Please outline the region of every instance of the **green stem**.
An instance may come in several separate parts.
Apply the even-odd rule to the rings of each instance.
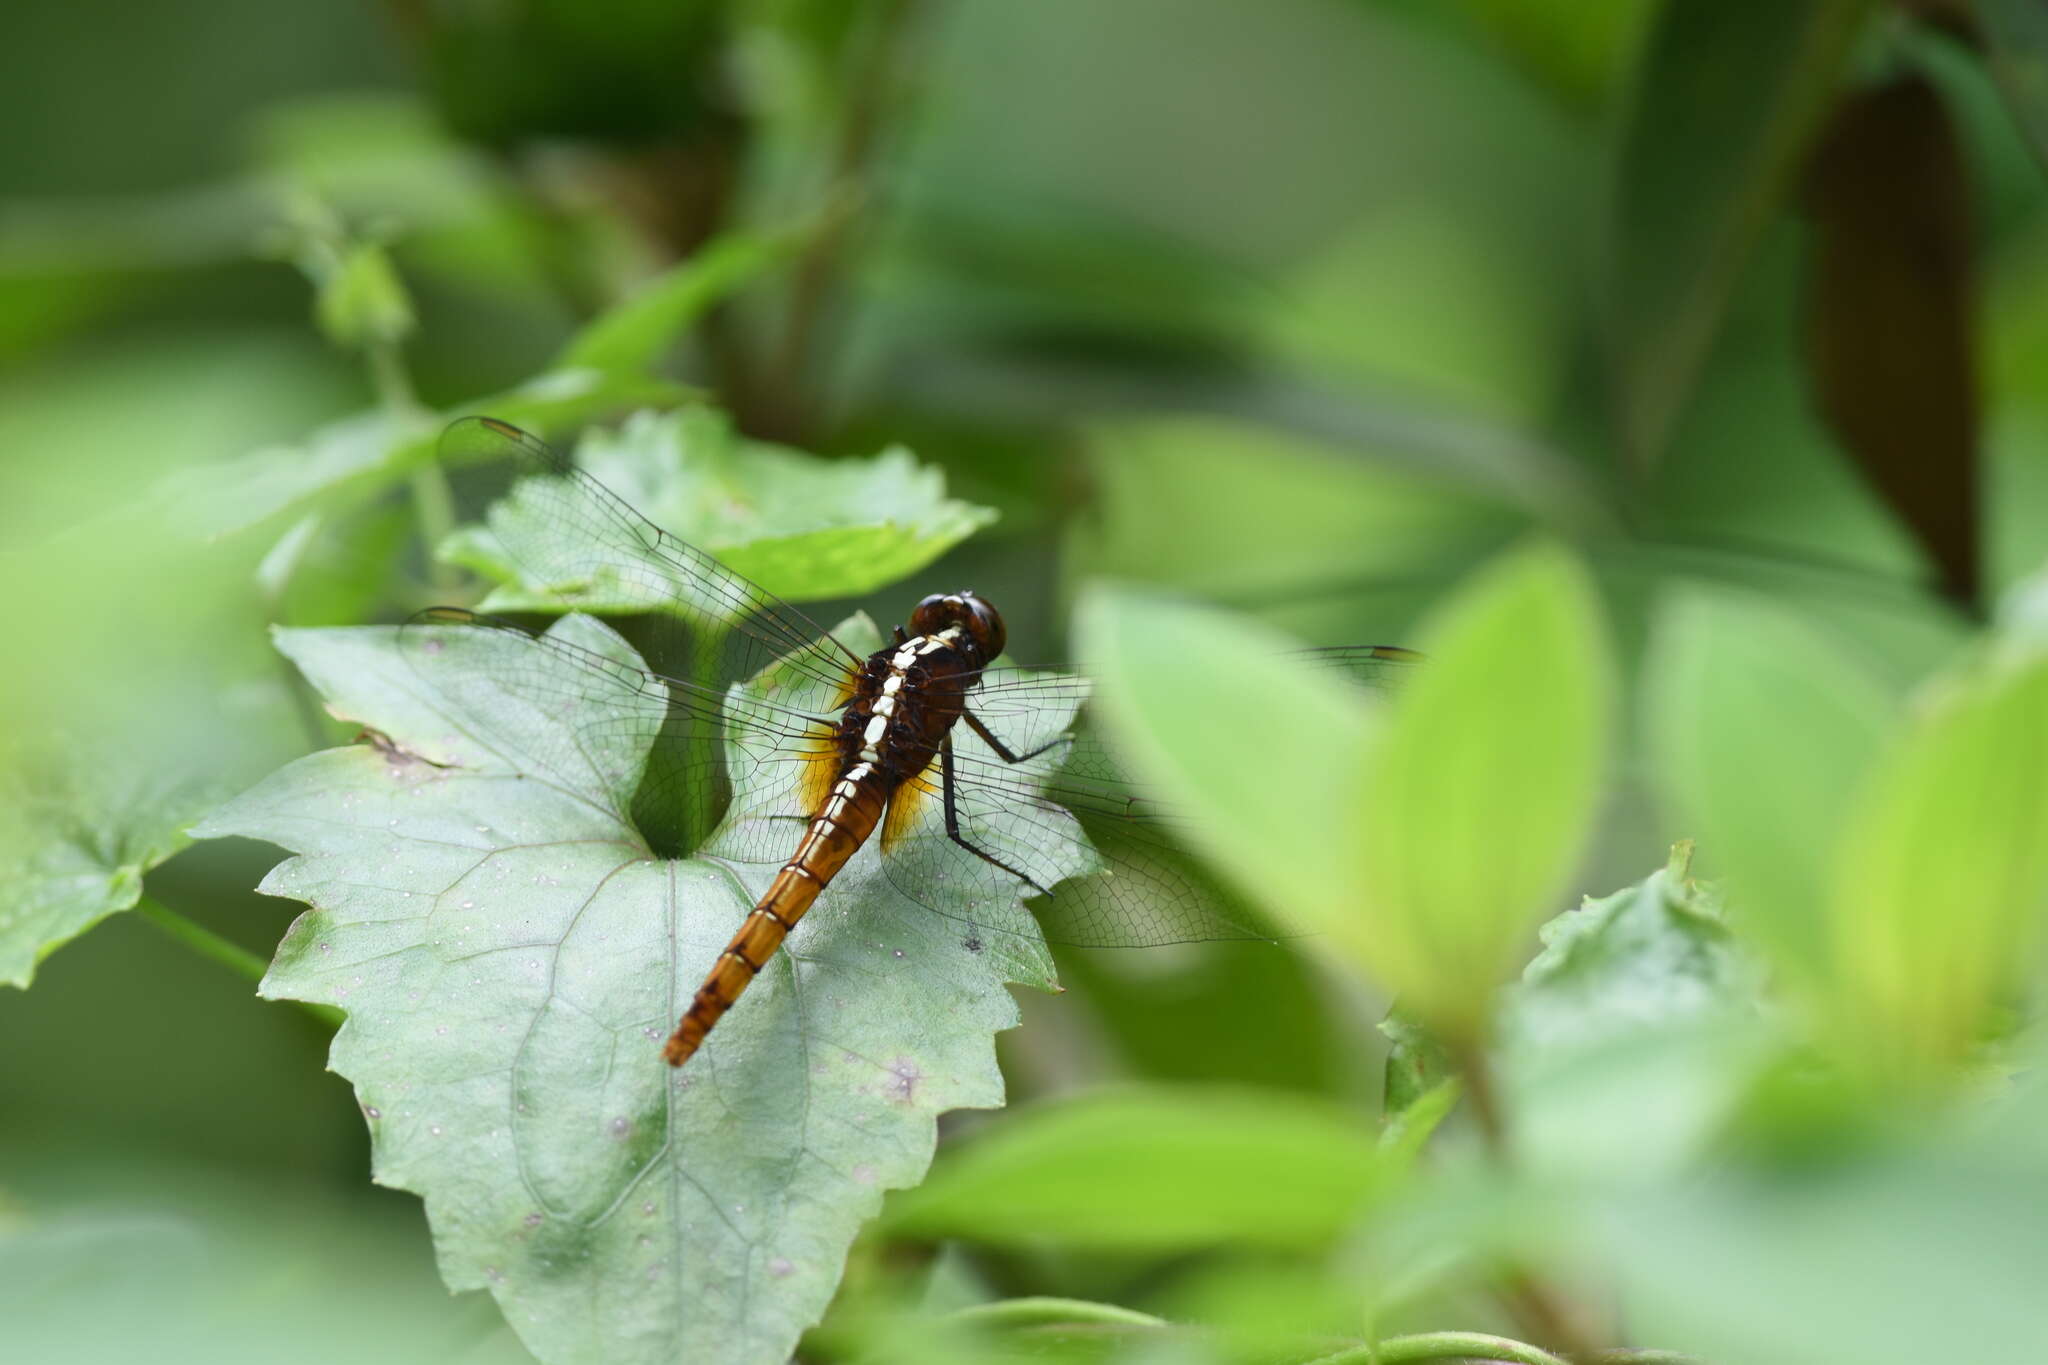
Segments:
[[[1447,1331],[1390,1338],[1377,1343],[1357,1346],[1316,1360],[1311,1365],[1397,1365],[1401,1362],[1458,1359],[1516,1362],[1520,1365],[1569,1365],[1569,1360],[1523,1342],[1483,1333]]]
[[[267,970],[267,963],[256,954],[152,899],[143,898],[133,908],[138,916],[178,943],[254,983],[260,983]],[[301,1001],[292,1003],[331,1028],[339,1028],[345,1017],[344,1012],[329,1005]]]
[[[454,498],[438,459],[429,459],[409,476],[416,517],[427,553],[430,580],[436,589],[447,590],[456,586],[453,568],[435,557],[435,551],[455,529]],[[423,422],[430,414],[419,402],[404,363],[401,347],[394,339],[368,342],[365,351],[375,392],[396,429],[405,430]]]
[[[1105,1325],[1135,1327],[1162,1327],[1168,1325],[1163,1319],[1115,1305],[1057,1297],[1026,1297],[973,1306],[953,1313],[954,1320],[1010,1328],[1061,1325]]]
[[[694,632],[691,641],[690,680],[701,689],[700,702],[707,701],[717,706],[722,714],[730,702],[720,689],[724,656],[724,643],[730,628],[721,625]],[[691,855],[710,837],[714,827],[714,809],[722,795],[701,782],[684,785],[684,797],[687,807],[682,814],[685,857]]]

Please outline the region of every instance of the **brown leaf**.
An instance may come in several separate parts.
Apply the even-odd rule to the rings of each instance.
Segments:
[[[1980,590],[1978,411],[1973,319],[1973,261],[1967,180],[1954,130],[1933,86],[1916,73],[1850,95],[1836,112],[1809,167],[1805,202],[1815,228],[1814,257],[1806,304],[1809,372],[1818,407],[1858,470],[1907,526],[1935,565],[1943,593],[1974,609]]]

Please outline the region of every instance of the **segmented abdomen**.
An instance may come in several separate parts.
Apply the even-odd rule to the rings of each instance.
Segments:
[[[871,764],[859,764],[842,777],[810,823],[796,852],[779,870],[771,884],[716,961],[663,1050],[669,1065],[680,1067],[694,1054],[715,1024],[752,981],[823,890],[878,826],[888,801],[887,778]]]

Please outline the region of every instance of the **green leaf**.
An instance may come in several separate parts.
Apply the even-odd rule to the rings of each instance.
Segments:
[[[1953,683],[1878,766],[1851,809],[1835,858],[1826,914],[1836,969],[1829,997],[1838,1043],[1890,1084],[1933,1080],[1970,1051],[2019,987],[2034,958],[2048,896],[2048,663],[2021,669]]]
[[[1690,847],[1681,844],[1668,867],[1631,887],[1557,915],[1540,930],[1544,948],[1504,996],[1497,1031],[1517,1150],[1526,1170],[1609,1184],[1675,1175],[1719,1132],[1742,1101],[1758,1061],[1755,1043],[1764,976],[1726,930],[1715,892],[1689,878]]]
[[[509,633],[414,627],[405,636],[388,628],[280,632],[280,643],[341,714],[375,727],[389,740],[303,757],[223,808],[199,832],[263,837],[296,853],[264,881],[266,892],[308,901],[263,985],[268,996],[329,1002],[349,1011],[330,1064],[354,1083],[371,1132],[377,1179],[424,1195],[444,1276],[453,1288],[489,1288],[526,1344],[547,1361],[781,1363],[833,1293],[847,1244],[886,1189],[916,1182],[930,1159],[938,1112],[1002,1102],[991,1034],[1017,1021],[1005,979],[1050,987],[1050,964],[1020,904],[978,906],[973,916],[1002,930],[970,950],[951,920],[898,896],[863,849],[686,1069],[670,1071],[659,1043],[774,869],[712,860],[659,861],[627,820],[654,722],[568,714],[531,698],[577,694],[560,656]],[[553,632],[621,666],[638,666],[623,640],[588,617],[568,616]],[[738,801],[788,794],[753,763],[733,762]],[[826,701],[771,670],[760,685],[790,707]],[[871,648],[874,628],[856,621],[840,637]],[[563,724],[603,742],[564,747]]]
[[[1706,355],[1728,297],[1747,256],[1777,211],[1784,186],[1803,153],[1869,6],[1868,0],[1780,0],[1776,3],[1730,4],[1722,0],[1666,0],[1650,28],[1618,141],[1610,264],[1611,346],[1620,386],[1620,424],[1625,448],[1641,466],[1655,463]]]
[[[1208,595],[1282,598],[1308,584],[1384,580],[1406,582],[1453,546],[1496,546],[1516,524],[1506,497],[1447,483],[1440,460],[1430,473],[1359,460],[1354,452],[1249,423],[1203,416],[1097,422],[1090,430],[1089,458],[1096,512],[1075,528],[1072,547],[1089,571]]]
[[[1455,1078],[1455,1065],[1441,1043],[1422,1025],[1397,1008],[1384,1017],[1376,1027],[1391,1043],[1383,1072],[1383,1112],[1390,1124]]]
[[[1149,1254],[1244,1243],[1273,1247],[1318,1247],[1340,1234],[1379,1186],[1373,1133],[1336,1107],[1301,1096],[1235,1089],[1154,1086],[1101,1093],[1018,1111],[947,1153],[924,1186],[891,1199],[883,1227],[894,1235],[954,1238],[1003,1247],[1055,1246]],[[1253,1172],[1285,1173],[1285,1178],[1251,1179]]]
[[[414,330],[415,318],[409,296],[386,250],[376,243],[360,242],[347,245],[335,262],[332,271],[319,281],[315,317],[322,331],[338,346],[352,348],[372,343],[396,343]]]
[[[1823,908],[1827,901],[1826,861],[1854,791],[1892,721],[1892,703],[1866,669],[1796,618],[1763,601],[1736,595],[1693,592],[1671,603],[1656,627],[1645,685],[1647,729],[1667,805],[1682,817],[1716,867],[1725,869],[1732,907],[1746,937],[1794,973],[1794,983],[1808,987],[1824,974],[1828,954]]]
[[[787,260],[801,239],[792,233],[773,237],[741,232],[718,238],[644,285],[632,297],[606,311],[582,328],[557,357],[556,368],[643,372],[660,360],[665,350],[716,304]]]
[[[1351,767],[1364,781],[1361,796],[1346,804],[1359,831],[1349,843],[1359,897],[1329,913],[1327,928],[1334,946],[1401,995],[1404,1007],[1456,1047],[1475,1038],[1490,1007],[1491,988],[1510,973],[1536,920],[1553,904],[1582,850],[1604,782],[1612,680],[1600,609],[1582,569],[1561,551],[1540,547],[1513,553],[1483,572],[1439,610],[1420,638],[1426,660],[1393,703],[1388,726],[1369,759]],[[1346,751],[1338,747],[1328,761],[1341,764]]]
[[[1862,1153],[1831,1147],[1823,1170],[1803,1162],[1757,1170],[1736,1168],[1644,1193],[1605,1221],[1608,1262],[1617,1267],[1636,1335],[1716,1361],[1804,1361],[1887,1365],[2039,1358],[2048,1342],[2038,1286],[2048,1279],[2048,1174],[2040,1135],[2048,1115],[2037,1071],[2021,1090],[1911,1151],[1891,1144]]]
[[[171,502],[168,519],[199,537],[228,536],[334,499],[365,498],[401,482],[432,459],[441,424],[399,425],[383,410],[360,413],[323,427],[303,442],[259,449],[229,460],[182,473],[162,485],[161,496]],[[682,401],[687,391],[664,380],[591,370],[554,371],[468,406],[542,434],[559,430],[618,409]]]
[[[131,908],[140,897],[143,873],[186,845],[185,828],[227,794],[220,777],[200,775],[195,765],[153,761],[137,748],[78,740],[39,755],[18,755],[0,777],[0,884],[8,889],[0,899],[0,983],[27,988],[40,960],[111,914]]]
[[[1369,695],[1290,653],[1298,644],[1227,614],[1126,590],[1096,589],[1076,609],[1076,650],[1091,664],[1102,722],[1139,773],[1187,817],[1187,838],[1246,895],[1289,924],[1314,932],[1350,901],[1357,878],[1345,851],[1350,832],[1343,819],[1351,774],[1362,764],[1376,709]]]
[[[1991,70],[2015,121],[2024,132],[2036,159],[2048,166],[2048,15],[2032,0],[1977,0],[1974,10],[1986,40]]]
[[[578,447],[577,462],[656,523],[784,599],[803,600],[855,596],[897,581],[924,567],[995,516],[994,511],[945,497],[942,471],[918,465],[909,452],[895,446],[868,460],[826,460],[736,436],[726,416],[706,407],[664,414],[638,413],[617,432],[590,432]],[[557,541],[572,528],[552,524],[514,494],[492,510],[488,524],[459,530],[442,548],[443,558],[504,581],[484,603],[490,611],[559,611],[567,601],[594,612],[646,611],[651,605],[627,563],[576,583],[529,578],[527,566],[566,562]]]

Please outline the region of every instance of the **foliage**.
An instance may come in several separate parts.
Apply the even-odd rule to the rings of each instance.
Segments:
[[[1702,1360],[1818,1365],[2035,1358],[2048,1348],[2040,1008],[2048,885],[2048,385],[2048,25],[2026,0],[1277,0],[591,3],[400,7],[227,1],[104,24],[32,5],[0,20],[20,62],[0,209],[0,573],[12,589],[0,802],[0,1331],[26,1357],[600,1362]],[[658,1042],[772,869],[734,859],[754,796],[794,802],[794,768],[729,753],[726,822],[693,848],[647,829],[662,711],[609,709],[566,674],[570,647],[625,673],[666,639],[626,547],[586,545],[503,466],[441,433],[470,412],[532,429],[676,536],[875,647],[924,592],[971,585],[1003,608],[1017,656],[1079,660],[1058,715],[1085,738],[1031,759],[1019,780],[1082,791],[1105,744],[1180,850],[1165,857],[1276,929],[1277,940],[1086,952],[1040,941],[1029,887],[914,904],[865,849],[684,1070],[659,1065]],[[727,713],[833,702],[787,658],[730,690]],[[1328,643],[1411,646],[1420,661],[1333,668]],[[503,632],[419,618],[435,605],[507,615]],[[1106,873],[1079,843],[1055,870],[1074,882]]]

